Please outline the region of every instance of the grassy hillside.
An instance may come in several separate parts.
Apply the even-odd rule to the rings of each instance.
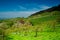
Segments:
[[[34,14],[33,14],[27,18],[14,18],[2,20],[0,20],[0,40],[60,40],[60,6],[56,6],[54,7],[53,7],[49,9],[38,12]]]

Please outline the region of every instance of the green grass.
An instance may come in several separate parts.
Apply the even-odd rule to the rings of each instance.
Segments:
[[[38,33],[37,37],[33,37],[35,36],[35,33],[33,32],[31,33],[29,35],[29,32],[27,36],[25,36],[22,34],[13,34],[13,33],[7,36],[9,37],[5,40],[60,40],[60,33],[58,32],[38,32]]]

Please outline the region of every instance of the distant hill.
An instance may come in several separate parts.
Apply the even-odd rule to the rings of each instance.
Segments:
[[[44,13],[45,12],[49,12],[56,11],[60,11],[60,5],[56,6],[55,6],[51,8],[44,10],[37,12],[31,15],[32,16]]]

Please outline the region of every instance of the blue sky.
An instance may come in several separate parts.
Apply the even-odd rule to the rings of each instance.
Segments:
[[[53,6],[60,4],[60,0],[0,0],[0,18],[8,18],[21,17],[26,17],[38,11],[47,9]]]

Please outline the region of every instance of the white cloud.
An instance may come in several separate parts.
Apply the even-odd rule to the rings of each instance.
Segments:
[[[12,11],[8,11],[10,12],[0,12],[0,19],[1,17],[4,18],[9,18],[20,17],[27,17],[32,14],[38,11],[14,11],[16,12]]]
[[[49,6],[42,6],[43,9],[51,8]]]
[[[39,6],[42,10],[50,8],[49,6],[43,5],[39,5]]]
[[[34,5],[32,4],[25,4],[29,7],[28,8],[21,5],[20,6],[19,4],[17,9],[14,9],[14,11],[17,11],[19,8],[19,10],[23,10],[26,11],[24,10],[31,11],[39,11],[44,10],[50,8],[49,6],[45,5],[39,5],[35,3]],[[30,7],[28,6],[32,6],[32,8]]]
[[[21,9],[28,9],[26,7],[19,5],[18,7]]]
[[[33,11],[40,11],[40,9],[36,8],[33,8],[29,10]]]

